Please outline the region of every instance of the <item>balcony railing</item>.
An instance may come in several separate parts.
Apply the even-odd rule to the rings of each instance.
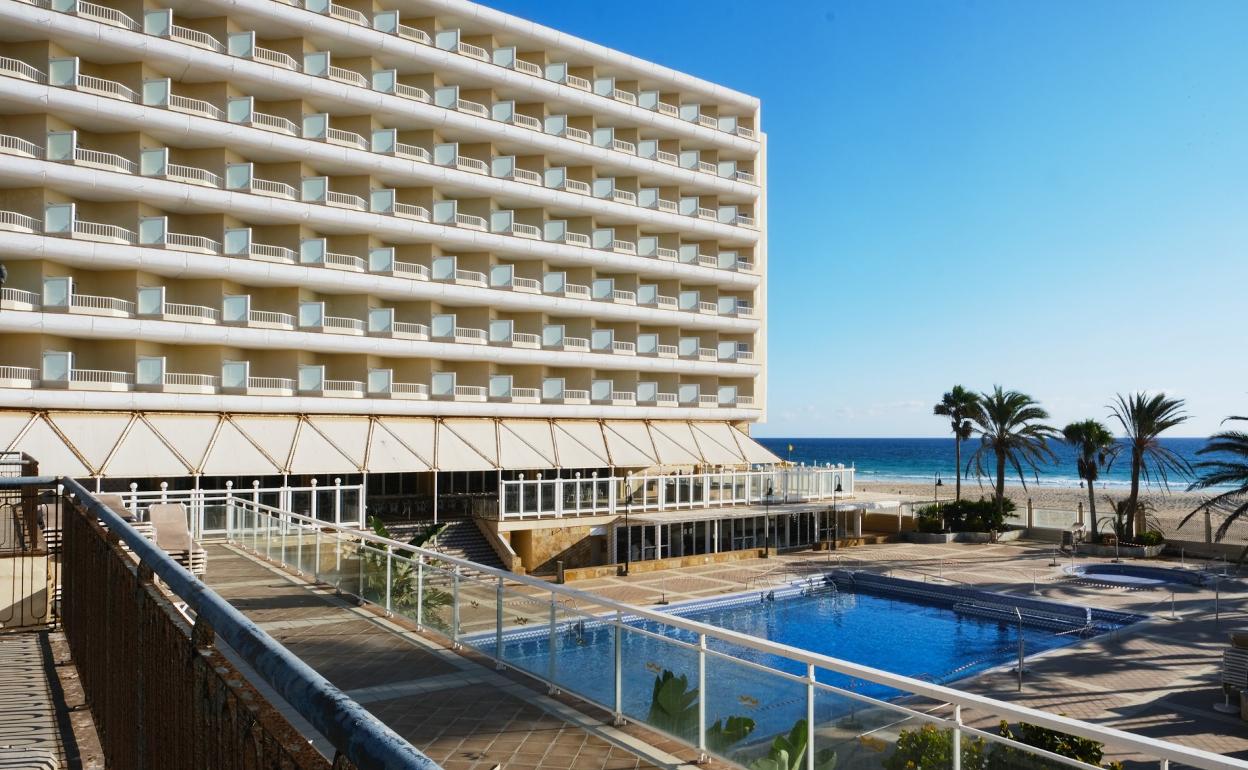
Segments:
[[[678,354],[678,347],[674,345],[668,345],[660,344],[656,346],[655,352],[658,357],[665,358],[676,358]]]
[[[677,154],[660,150],[657,150],[655,154],[655,160],[672,165],[679,165],[679,158]]]
[[[201,305],[188,305],[182,302],[165,302],[165,316],[175,316],[179,318],[189,318],[202,323],[215,323],[221,320],[221,313],[218,309]]]
[[[590,340],[587,338],[571,337],[564,337],[562,345],[563,349],[573,351],[588,352],[590,349]]]
[[[610,350],[613,354],[635,355],[636,351],[636,347],[635,343],[622,341],[611,341]]]
[[[573,140],[584,143],[591,143],[592,135],[587,131],[570,126],[565,126],[561,133],[557,134]]]
[[[38,293],[23,290],[11,287],[4,287],[0,289],[0,301],[29,305],[37,308],[40,304],[41,297]]]
[[[169,94],[169,108],[174,111],[201,116],[217,120],[222,120],[226,117],[224,111],[207,101],[173,94]]]
[[[393,332],[415,337],[428,338],[429,334],[429,327],[425,324],[395,321],[392,325]]]
[[[613,89],[610,95],[613,99],[632,105],[637,105],[637,98],[635,94],[616,88],[618,89]]]
[[[489,53],[484,48],[461,41],[457,45],[456,52],[462,55],[486,62],[490,61]]]
[[[133,19],[121,11],[81,0],[75,0],[64,12],[74,15],[90,18],[99,22],[131,31],[141,31],[142,27]]]
[[[400,23],[397,25],[396,34],[400,37],[427,45],[432,45],[433,41],[431,37],[421,29]]]
[[[479,216],[457,213],[455,213],[454,222],[457,226],[480,230],[484,231],[488,229],[488,224],[487,220]]]
[[[328,67],[327,72],[330,79],[363,88],[369,88],[369,82],[367,78],[361,74],[352,70],[332,65]]]
[[[485,105],[472,101],[461,99],[457,99],[455,103],[455,110],[485,118],[489,118],[490,114],[489,110]]]
[[[479,386],[456,385],[453,389],[453,394],[455,398],[485,399],[488,394],[487,388]]]
[[[424,148],[414,144],[396,142],[394,146],[394,155],[424,162],[431,162],[431,154]]]
[[[252,49],[252,59],[293,71],[301,71],[301,67],[298,61],[292,57],[284,53],[254,45]]]
[[[42,223],[39,219],[22,214],[18,212],[10,211],[0,211],[0,227],[6,230],[33,233],[40,233],[43,229]]]
[[[544,73],[541,65],[517,58],[513,60],[513,68],[518,71],[540,78],[544,78]]]
[[[525,169],[517,168],[513,168],[508,175],[502,178],[511,178],[517,181],[539,186],[543,184],[542,174]]]
[[[345,393],[355,396],[364,394],[365,390],[364,383],[359,381],[337,380],[332,380],[328,379],[324,380],[322,389],[326,394],[335,393]]]
[[[698,407],[717,407],[719,404],[718,397],[714,395],[707,395],[703,394],[698,396]]]
[[[699,301],[697,305],[699,313],[714,314],[718,314],[718,305],[713,302]]]
[[[329,15],[348,22],[354,24],[367,27],[371,26],[369,19],[364,13],[351,8],[330,2],[328,5]]]
[[[450,338],[457,342],[467,342],[477,344],[483,344],[488,342],[488,335],[485,330],[456,326],[452,329],[450,334],[437,336],[443,339]]]
[[[619,253],[634,255],[636,254],[636,244],[627,241],[619,240],[612,240],[610,243],[609,250]]]
[[[520,332],[516,332],[511,335],[510,341],[514,346],[537,347],[541,347],[541,339],[540,335]]]
[[[39,83],[47,83],[47,78],[44,72],[18,59],[0,56],[0,72],[6,75]]]
[[[267,377],[249,377],[246,378],[246,386],[248,389],[284,391],[293,393],[295,389],[295,380],[289,378]]]
[[[343,317],[325,316],[322,321],[323,328],[353,333],[363,333],[367,326],[362,321],[355,319]]]
[[[32,158],[44,158],[44,153],[43,147],[34,143],[16,136],[6,135],[0,135],[0,152]]]
[[[134,374],[127,372],[87,369],[70,369],[69,381],[73,383],[100,385],[115,385],[132,386],[134,382]]]
[[[293,263],[297,262],[297,254],[294,250],[285,247],[252,243],[249,245],[248,256],[265,260]]]
[[[167,163],[164,175],[168,179],[218,188],[222,187],[222,181],[220,176],[207,170],[175,163]]]
[[[428,210],[421,206],[395,202],[392,206],[393,214],[397,216],[424,221],[430,221],[430,214]]]
[[[457,283],[461,283],[473,285],[485,286],[487,282],[487,276],[484,272],[459,269],[455,269],[453,273],[452,280]]]
[[[226,53],[226,48],[213,36],[201,31],[174,24],[170,28],[170,37],[194,46],[219,53]]]
[[[510,122],[522,127],[541,132],[543,129],[542,123],[539,119],[519,113],[513,113],[510,118]]]
[[[583,195],[590,195],[592,191],[591,186],[587,183],[572,179],[564,178],[562,182],[554,186],[553,189],[562,189],[571,192]]]
[[[253,111],[250,115],[250,124],[263,129],[298,137],[300,133],[299,126],[294,122],[282,117],[265,113]]]
[[[274,181],[252,178],[249,184],[250,191],[257,194],[294,200],[298,198],[298,190],[291,185]]]
[[[358,149],[367,151],[369,147],[368,141],[364,137],[357,133],[334,128],[326,128],[325,134],[325,138],[327,142],[354,147]]]
[[[393,264],[393,272],[408,275],[415,279],[426,280],[430,279],[430,271],[426,266],[415,263],[396,261]]]
[[[612,290],[611,295],[612,302],[628,304],[636,304],[637,297],[636,292],[625,290]]]
[[[520,277],[513,277],[511,283],[511,289],[533,293],[542,293],[543,289],[541,282],[537,280]]]
[[[93,76],[78,74],[75,83],[77,90],[131,102],[139,102],[138,93],[121,83]]]
[[[588,402],[589,398],[589,390],[571,389],[565,389],[562,394],[562,400],[566,402]]]
[[[563,290],[564,295],[570,298],[583,299],[587,300],[592,298],[592,294],[589,286],[568,283],[564,285]]]
[[[86,239],[129,244],[134,244],[138,241],[134,232],[119,226],[75,220],[73,224],[73,237],[81,237]]]
[[[676,261],[679,257],[679,253],[677,250],[663,247],[656,247],[655,254],[656,258],[666,261]]]
[[[611,199],[615,202],[622,203],[628,205],[637,205],[637,197],[635,193],[624,190],[614,189],[611,193]]]
[[[585,91],[592,91],[592,85],[590,81],[582,77],[568,74],[565,79],[565,84],[574,88]]]
[[[272,325],[286,328],[293,329],[295,325],[295,317],[291,314],[273,311],[249,310],[248,315],[248,319],[249,323]]]
[[[217,389],[220,385],[220,377],[215,375],[184,373],[165,373],[162,379],[165,386],[178,386]]]
[[[367,209],[367,203],[364,198],[356,195],[330,191],[326,191],[325,200],[327,205],[344,208],[349,208],[363,211]]]
[[[429,386],[422,383],[403,383],[395,382],[390,384],[390,390],[392,394],[398,394],[427,399],[429,395]]]
[[[165,241],[166,245],[177,249],[200,251],[216,254],[220,253],[222,247],[220,242],[207,237],[187,234],[167,233]]]
[[[135,310],[135,303],[131,301],[110,297],[73,293],[70,298],[70,307],[92,310],[99,310],[129,314],[133,314]]]
[[[34,368],[11,366],[0,366],[0,380],[18,380],[36,382],[40,381],[40,371]]]
[[[74,163],[92,167],[132,174],[137,171],[137,164],[122,156],[116,154],[87,149],[79,147],[74,149]]]
[[[627,141],[616,139],[611,139],[610,148],[616,151],[623,152],[628,154],[635,155],[637,151],[636,144]]]
[[[366,261],[362,258],[346,254],[331,252],[327,252],[324,258],[324,262],[328,266],[359,271],[365,271],[367,267]]]
[[[428,104],[431,100],[429,93],[425,90],[421,88],[401,83],[395,83],[394,88],[395,94],[409,99],[419,101]]]

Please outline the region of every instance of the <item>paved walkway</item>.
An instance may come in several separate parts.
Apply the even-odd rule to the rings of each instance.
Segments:
[[[689,750],[633,728],[619,729],[605,725],[610,716],[536,691],[523,678],[498,672],[469,655],[455,653],[426,637],[352,605],[227,545],[209,544],[208,584],[274,637],[447,770],[491,770],[499,765],[507,770],[616,770],[683,767],[694,758]],[[310,732],[305,722],[285,709],[295,726]],[[330,749],[322,738],[317,745],[328,753]]]

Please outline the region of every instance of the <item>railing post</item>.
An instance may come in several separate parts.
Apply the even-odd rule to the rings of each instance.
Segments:
[[[952,733],[952,743],[951,770],[961,770],[961,753],[962,733],[961,729],[962,723],[961,705],[954,704],[954,720],[955,724]]]
[[[614,628],[614,721],[617,726],[622,724],[624,720],[622,709],[623,692],[622,671],[623,654],[622,656],[623,628],[622,612],[617,609]]]
[[[548,681],[549,693],[552,694],[556,691],[555,682],[557,668],[556,667],[557,643],[556,634],[557,612],[556,604],[557,604],[556,594],[552,590],[550,599],[549,616],[548,643]]]
[[[556,517],[561,517],[564,512],[564,479],[558,475],[553,483],[554,487],[555,503],[555,513]]]
[[[454,649],[459,647],[460,603],[459,599],[460,569],[459,565],[454,565],[452,572],[452,641]]]
[[[814,664],[808,664],[806,680],[806,717],[807,731],[806,764],[807,770],[815,770],[815,716],[816,694],[815,684],[816,680],[816,670]],[[957,769],[956,759],[953,768]]]
[[[418,628],[423,628],[424,585],[424,570],[425,558],[422,553],[417,560],[417,589],[416,593],[417,597],[416,622]]]
[[[315,530],[315,551],[314,558],[313,575],[316,582],[320,581],[319,569],[322,551],[322,533],[319,525]]]
[[[504,655],[503,626],[504,626],[504,578],[500,575],[497,580],[496,593],[496,651],[495,655],[496,659],[496,669],[500,671],[503,667]]]
[[[700,633],[698,641],[698,720],[697,747],[702,756],[706,756],[707,751],[706,744],[706,703],[707,699],[706,654],[707,646],[705,633]]]
[[[386,543],[386,565],[385,588],[385,608],[387,615],[392,614],[392,577],[393,573],[392,568],[392,544]]]
[[[168,489],[168,481],[162,481],[160,485],[161,495],[161,503],[165,505],[168,501],[167,491]]]
[[[335,477],[334,482],[335,487],[334,494],[334,524],[341,524],[341,512],[342,496],[341,477]]]
[[[233,482],[230,480],[226,482],[225,513],[227,540],[234,541],[236,529],[235,516],[235,507],[233,493]]]
[[[314,476],[311,481],[311,505],[310,503],[311,518],[319,520],[318,511],[318,499],[317,480]]]

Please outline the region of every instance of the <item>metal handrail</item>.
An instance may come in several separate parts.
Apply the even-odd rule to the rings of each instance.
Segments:
[[[381,770],[385,768],[408,768],[412,770],[438,770],[437,764],[423,754],[318,673],[302,660],[263,631],[251,620],[176,562],[171,556],[98,500],[73,478],[49,479],[25,479],[19,478],[0,480],[4,487],[17,487],[32,484],[58,483],[85,508],[126,544],[141,564],[145,565],[201,619],[306,720],[360,770]]]

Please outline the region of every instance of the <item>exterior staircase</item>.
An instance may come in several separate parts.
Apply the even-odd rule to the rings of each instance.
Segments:
[[[458,519],[449,521],[434,543],[429,544],[432,549],[452,556],[497,569],[506,569],[491,545],[472,519]]]

